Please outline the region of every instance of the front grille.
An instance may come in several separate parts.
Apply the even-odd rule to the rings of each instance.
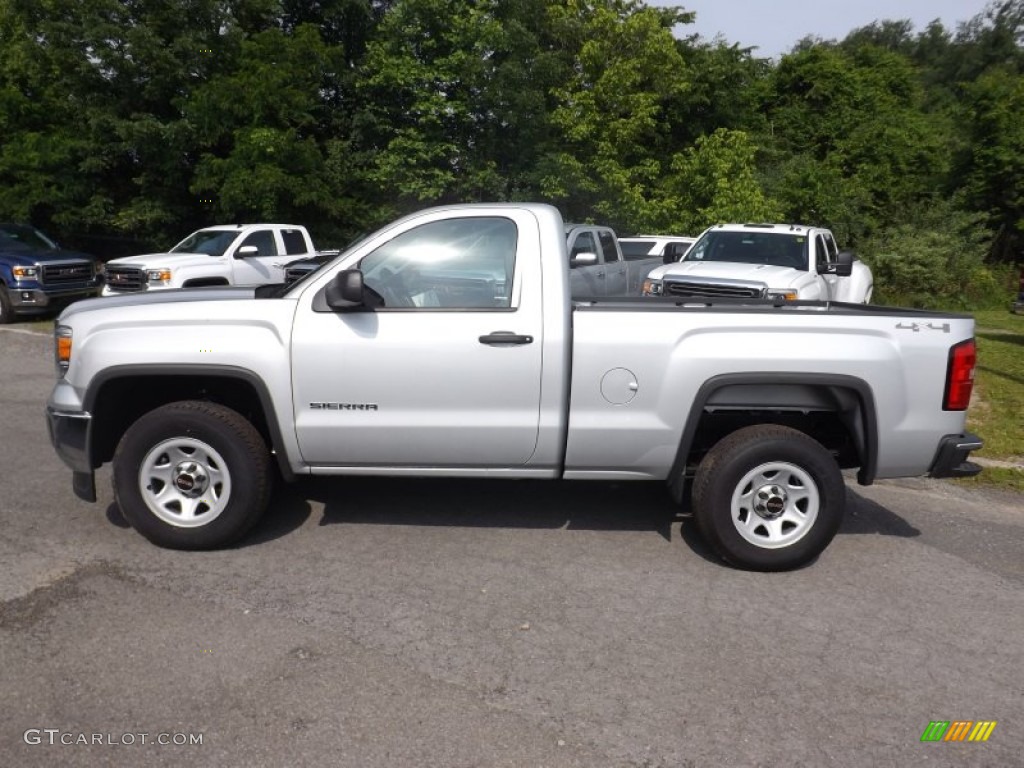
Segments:
[[[109,289],[122,292],[140,291],[146,287],[146,273],[139,268],[108,265],[105,269],[105,281]]]
[[[92,263],[87,261],[80,262],[70,262],[58,264],[47,264],[42,266],[42,284],[50,286],[58,286],[86,282],[90,281],[94,276]]]
[[[682,297],[723,298],[758,299],[765,297],[765,289],[759,286],[747,284],[738,284],[694,282],[665,282],[665,294]]]

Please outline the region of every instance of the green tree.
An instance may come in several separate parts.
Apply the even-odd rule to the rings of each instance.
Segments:
[[[327,149],[321,126],[328,122],[320,90],[325,78],[342,66],[339,49],[325,44],[315,26],[303,24],[289,31],[274,27],[245,36],[239,41],[236,65],[195,88],[183,105],[183,112],[194,135],[198,156],[190,189],[198,197],[208,201],[213,218],[232,220],[294,219],[316,221],[345,213],[327,172]]]
[[[671,232],[696,233],[715,223],[746,221],[777,221],[781,215],[779,204],[765,196],[756,175],[755,164],[756,147],[745,132],[720,129],[707,136],[699,138],[694,146],[674,156],[672,162],[672,175],[667,185],[666,197],[673,201],[673,217],[651,223],[652,228]]]
[[[670,219],[676,204],[657,193],[662,177],[667,172],[672,146],[671,128],[666,119],[666,106],[689,88],[688,69],[670,32],[675,25],[692,21],[692,15],[677,8],[655,9],[630,0],[605,0],[598,2],[571,1],[549,5],[548,18],[553,34],[574,56],[568,78],[554,90],[556,105],[549,116],[559,139],[542,161],[541,194],[558,203],[572,219],[598,215],[602,220],[624,229],[643,229],[655,222]]]
[[[201,212],[200,204],[189,191],[192,139],[188,126],[181,122],[180,102],[193,86],[231,63],[224,49],[224,31],[233,28],[236,11],[255,16],[257,3],[224,4],[215,0],[140,0],[128,4],[110,0],[9,0],[0,7],[0,95],[4,140],[0,155],[0,209],[4,214],[71,231],[118,230],[144,236],[158,236],[183,219]]]
[[[988,305],[1005,306],[1005,298],[995,272],[985,262],[991,236],[980,216],[966,212],[962,200],[938,198],[919,208],[907,221],[895,224],[865,239],[857,250],[859,254],[872,268],[876,288],[874,300],[879,303],[924,307],[941,307],[963,309]]]
[[[1024,76],[1001,66],[988,71],[965,88],[964,118],[968,127],[968,144],[959,167],[964,183],[964,190],[973,209],[984,213],[992,230],[996,233],[994,256],[999,260],[1020,261],[1024,252]]]
[[[924,95],[917,71],[907,57],[868,43],[850,51],[831,45],[810,46],[783,58],[775,72],[773,97],[768,107],[773,155],[772,189],[793,219],[828,222],[856,237],[901,220],[917,203],[933,194],[948,172],[951,150],[949,126],[944,120],[924,113]]]
[[[559,69],[559,52],[545,49],[540,42],[544,0],[515,0],[511,2],[455,0],[398,0],[383,17],[374,39],[369,43],[360,74],[359,94],[362,105],[354,121],[355,151],[366,190],[379,205],[381,217],[427,202],[508,199],[531,187],[530,173],[548,132],[548,90]]]
[[[699,138],[722,128],[745,131],[752,134],[766,133],[768,129],[762,105],[769,100],[772,66],[770,60],[755,58],[751,49],[719,42],[708,43],[688,39],[675,42],[686,67],[687,87],[665,103],[664,115],[675,149],[692,145]]]

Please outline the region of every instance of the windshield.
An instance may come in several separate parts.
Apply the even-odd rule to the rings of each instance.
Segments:
[[[806,235],[794,233],[730,231],[714,230],[704,234],[685,255],[684,262],[734,262],[786,267],[804,271],[808,270],[808,241]]]
[[[0,224],[0,247],[9,250],[53,250],[57,248],[56,244],[35,228],[26,225],[10,224]]]
[[[215,256],[222,256],[237,236],[239,232],[232,230],[227,231],[221,230],[201,230],[194,233],[173,247],[169,253],[197,253]]]

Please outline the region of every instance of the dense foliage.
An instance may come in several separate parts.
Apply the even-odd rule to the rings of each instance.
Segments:
[[[266,219],[307,223],[326,248],[400,213],[443,201],[543,200],[557,204],[568,218],[600,220],[621,230],[691,234],[718,220],[791,220],[828,225],[874,265],[887,300],[976,303],[998,295],[1009,265],[1024,256],[1024,0],[1002,0],[951,32],[936,22],[918,33],[904,20],[885,21],[851,32],[842,42],[806,38],[776,62],[756,57],[756,51],[688,35],[691,12],[629,0],[29,0],[0,0],[0,218],[27,221],[112,256],[119,238],[163,247],[205,223]]]

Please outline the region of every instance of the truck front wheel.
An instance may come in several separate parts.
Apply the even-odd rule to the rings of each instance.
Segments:
[[[743,428],[725,437],[710,450],[699,466],[694,480],[692,499],[697,525],[705,539],[720,556],[736,566],[757,571],[778,571],[796,568],[809,562],[823,551],[838,531],[845,507],[845,486],[837,462],[822,445],[802,432],[781,425],[763,424]]]
[[[11,300],[4,285],[0,283],[0,324],[7,324],[14,321],[14,314]]]
[[[258,430],[238,412],[221,405],[203,401],[183,401],[164,405],[142,416],[127,431],[118,444],[113,461],[113,494],[126,520],[152,543],[166,548],[192,550],[211,549],[228,545],[243,536],[257,521],[268,504],[272,476],[268,450]]]

